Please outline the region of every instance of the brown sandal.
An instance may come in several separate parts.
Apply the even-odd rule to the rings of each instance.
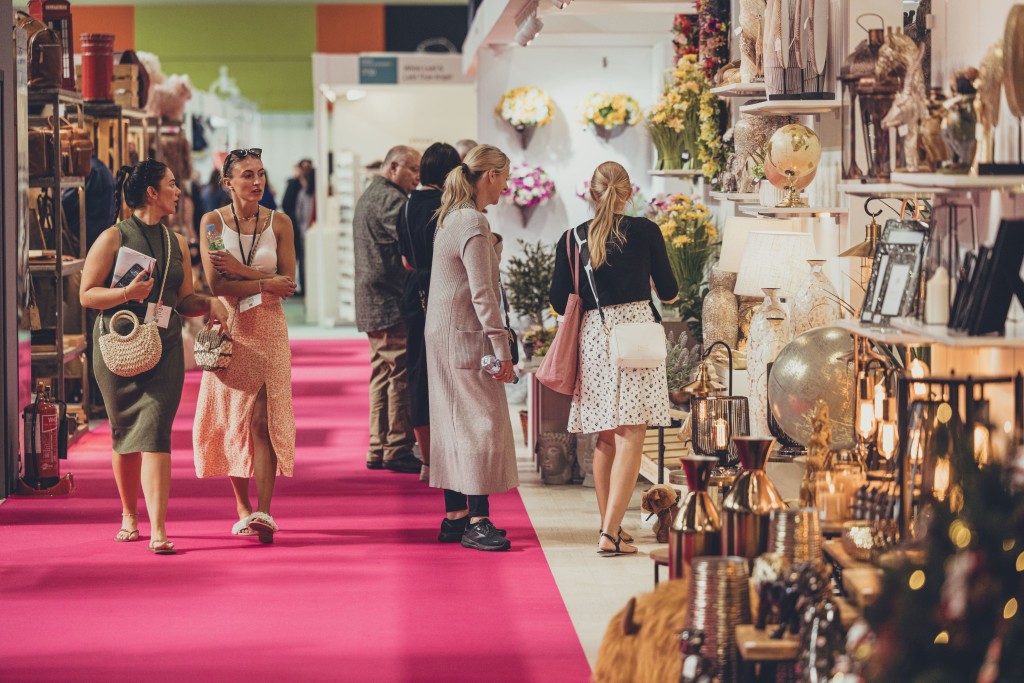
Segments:
[[[139,533],[138,529],[130,530],[122,526],[117,533],[114,540],[117,542],[134,542],[139,540]],[[137,519],[137,514],[123,513],[122,518],[128,518]]]

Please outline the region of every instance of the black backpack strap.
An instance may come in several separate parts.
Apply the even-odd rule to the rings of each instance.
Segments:
[[[582,265],[593,294],[599,313],[602,323],[606,320],[600,302],[591,262],[588,241],[580,237],[577,227],[571,231],[576,242]]]

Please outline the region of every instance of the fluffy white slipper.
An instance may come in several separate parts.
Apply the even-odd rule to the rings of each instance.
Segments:
[[[238,521],[232,526],[231,531],[232,535],[255,535],[256,532],[249,528],[249,517]]]
[[[262,512],[254,512],[249,516],[248,521],[249,528],[259,536],[259,540],[264,543],[273,543],[273,537],[275,532],[279,530],[279,527],[270,515]]]

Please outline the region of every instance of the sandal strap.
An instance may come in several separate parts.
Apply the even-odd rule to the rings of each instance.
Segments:
[[[620,552],[620,541],[613,537],[609,534],[601,530],[600,536],[608,539],[614,546],[616,552]]]

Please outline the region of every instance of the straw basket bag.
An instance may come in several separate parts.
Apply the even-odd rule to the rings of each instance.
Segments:
[[[105,364],[113,374],[123,377],[132,377],[152,369],[159,363],[162,355],[162,345],[159,327],[157,323],[163,306],[162,301],[170,257],[170,240],[167,228],[163,226],[166,245],[167,261],[164,265],[162,283],[153,321],[146,323],[140,323],[135,313],[129,310],[122,310],[110,317],[110,333],[105,332],[104,318],[100,315],[100,334],[98,342],[100,352]],[[132,329],[126,334],[122,335],[114,329],[115,322],[122,318],[132,321]]]

